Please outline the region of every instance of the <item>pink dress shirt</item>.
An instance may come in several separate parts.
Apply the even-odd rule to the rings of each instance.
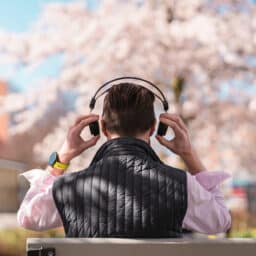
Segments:
[[[193,176],[187,173],[187,180],[188,202],[186,214],[183,223],[183,228],[193,231],[208,234],[214,234],[227,231],[231,225],[231,217],[229,211],[225,205],[223,196],[218,185],[230,176],[224,172],[209,172],[205,171]],[[30,183],[30,187],[18,211],[17,217],[19,225],[27,229],[41,231],[62,226],[62,221],[54,202],[52,194],[52,187],[53,183],[57,177],[44,170],[35,169],[22,174]]]

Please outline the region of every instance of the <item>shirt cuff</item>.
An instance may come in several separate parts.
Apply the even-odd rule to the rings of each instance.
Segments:
[[[22,173],[21,176],[24,176],[29,182],[31,186],[37,186],[41,187],[44,186],[46,187],[51,186],[56,179],[56,176],[55,176],[51,174],[45,170],[39,169],[32,169],[32,170]]]
[[[216,188],[216,187],[227,179],[231,177],[231,175],[226,172],[222,171],[214,171],[210,172],[208,171],[204,171],[195,175],[196,180],[208,191],[213,189]]]

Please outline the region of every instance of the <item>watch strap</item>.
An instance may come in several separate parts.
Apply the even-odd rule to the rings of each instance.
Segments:
[[[65,170],[68,168],[69,164],[65,164],[58,161],[56,161],[53,166],[53,168],[60,169],[64,171]]]

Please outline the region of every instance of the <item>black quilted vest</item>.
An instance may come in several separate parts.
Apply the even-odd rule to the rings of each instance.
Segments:
[[[102,145],[88,168],[84,170],[59,177],[55,182],[53,188],[53,196],[57,207],[62,219],[65,231],[67,237],[147,237],[151,238],[170,237],[180,237],[182,232],[182,222],[186,212],[187,206],[187,191],[186,176],[185,172],[163,164],[150,146],[145,142],[141,140],[133,138],[117,138],[109,141]]]

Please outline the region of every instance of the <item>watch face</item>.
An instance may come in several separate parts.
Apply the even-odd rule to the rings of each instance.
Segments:
[[[56,163],[58,156],[56,152],[53,152],[50,156],[48,162],[49,165],[52,166]]]

